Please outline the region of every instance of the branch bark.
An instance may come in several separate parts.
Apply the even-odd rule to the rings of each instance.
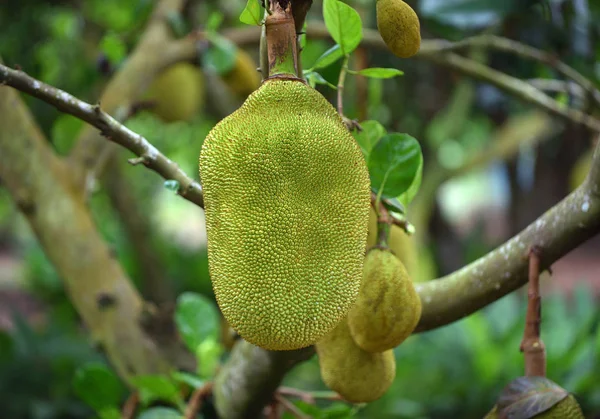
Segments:
[[[105,351],[119,375],[127,382],[135,374],[167,373],[169,367],[156,345],[144,332],[139,323],[144,307],[143,302],[112,253],[96,230],[85,203],[72,188],[69,169],[53,152],[15,90],[0,85],[0,177],[20,210],[26,217],[44,250],[65,282],[66,289],[95,342]]]

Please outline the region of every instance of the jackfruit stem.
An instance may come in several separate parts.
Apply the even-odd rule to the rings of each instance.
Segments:
[[[271,3],[271,14],[265,18],[265,26],[268,61],[268,77],[289,76],[297,78],[299,73],[298,66],[297,40],[294,20],[291,11],[291,1],[284,10],[277,0]]]

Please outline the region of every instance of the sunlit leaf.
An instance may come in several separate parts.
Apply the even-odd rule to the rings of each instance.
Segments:
[[[177,386],[166,376],[156,375],[142,375],[131,378],[132,383],[138,390],[140,399],[145,406],[155,401],[169,402],[175,405],[181,405],[183,402],[182,397]]]
[[[246,5],[239,18],[241,22],[250,25],[260,25],[261,23],[262,12],[262,8],[258,0],[248,0]]]
[[[361,149],[366,160],[367,159],[372,149],[375,145],[387,132],[383,125],[374,120],[367,120],[360,123],[362,131],[354,131],[353,135]]]
[[[323,53],[316,61],[312,68],[315,69],[323,68],[327,67],[337,61],[343,57],[343,53],[341,49],[339,44],[337,44],[332,47]]]
[[[363,35],[361,18],[357,11],[350,6],[338,0],[323,0],[323,16],[327,29],[336,43],[340,45],[341,50],[344,55],[348,55],[353,52],[360,43]]]
[[[361,75],[367,77],[381,79],[387,79],[403,75],[404,73],[398,69],[390,68],[368,68],[358,71],[351,71],[352,75],[353,74]]]

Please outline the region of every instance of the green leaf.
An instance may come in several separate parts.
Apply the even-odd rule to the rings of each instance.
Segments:
[[[177,381],[186,384],[195,389],[201,388],[205,383],[204,381],[195,375],[188,373],[180,371],[173,371],[171,374],[172,378]]]
[[[100,42],[100,48],[102,52],[106,55],[110,62],[114,64],[119,63],[125,58],[127,51],[125,44],[120,37],[113,33],[109,33],[104,36]]]
[[[420,154],[421,156],[418,167],[417,172],[409,188],[402,194],[397,199],[402,203],[405,208],[408,207],[418,192],[420,188],[422,180],[423,165],[423,161],[422,154]]]
[[[101,419],[121,419],[122,417],[121,413],[119,409],[115,407],[111,407],[101,410],[98,414],[100,418]]]
[[[350,6],[338,0],[323,0],[323,16],[327,29],[336,43],[339,44],[343,55],[349,55],[358,47],[363,36],[361,18],[357,11]]]
[[[246,5],[239,18],[241,22],[250,25],[260,25],[261,23],[262,9],[259,0],[248,0]]]
[[[387,199],[382,201],[385,207],[389,211],[390,211],[401,214],[405,214],[406,210],[406,209],[403,203],[397,198],[393,198],[391,199]],[[405,219],[405,216],[401,218]],[[401,217],[397,217],[395,218],[399,218]]]
[[[420,146],[417,140],[407,134],[391,133],[382,137],[373,148],[369,156],[368,165],[371,181],[372,188],[376,193],[384,198],[393,198],[399,196],[408,190],[412,184],[422,160],[422,155]]]
[[[120,381],[116,374],[103,364],[94,363],[81,366],[75,373],[73,381],[73,388],[78,397],[91,407],[97,412],[100,413],[109,409],[118,407],[125,392],[125,388]]]
[[[205,27],[205,30],[208,32],[213,33],[217,31],[221,25],[224,19],[224,15],[221,11],[216,10],[212,12],[211,12],[207,19]]]
[[[215,373],[220,362],[220,358],[223,352],[223,348],[216,339],[211,337],[203,340],[196,350],[196,354],[198,361],[198,373],[201,378],[210,379]]]
[[[206,34],[210,42],[210,47],[204,50],[202,60],[202,64],[205,69],[216,73],[220,75],[225,74],[232,70],[235,64],[237,52],[237,48],[235,44],[223,37],[215,34]]]
[[[154,407],[146,410],[137,417],[137,419],[183,419],[184,417],[180,412],[174,409],[162,407]]]
[[[335,90],[337,90],[336,86],[330,83],[325,79],[324,79],[322,75],[316,72],[312,71],[308,71],[304,73],[304,74],[310,86],[314,88],[317,84],[326,85]]]
[[[353,135],[367,160],[372,149],[375,145],[387,132],[383,125],[374,120],[367,120],[360,123],[362,130],[361,132],[354,131]]]
[[[419,14],[424,18],[434,19],[441,23],[457,27],[463,29],[468,29],[479,28],[495,24],[507,15],[517,10],[525,8],[526,2],[519,0],[506,0],[502,1],[494,0],[423,0],[419,5]]]
[[[318,69],[327,67],[342,58],[343,54],[339,44],[337,44],[332,47],[326,51],[317,59],[312,68],[313,69]]]
[[[180,406],[184,403],[178,388],[168,377],[159,375],[143,375],[134,377],[131,380],[132,384],[139,390],[140,399],[145,406],[155,401],[161,401],[171,403],[175,405]]]
[[[218,339],[218,334],[220,322],[216,306],[211,300],[204,296],[196,293],[187,292],[178,297],[175,318],[179,332],[187,346],[195,354],[198,347],[205,339],[209,338]]]
[[[356,413],[356,408],[350,405],[343,403],[338,402],[332,404],[323,410],[322,415],[323,419],[345,419],[354,417]]]
[[[529,419],[539,414],[548,410],[567,397],[568,397],[568,392],[550,380],[544,377],[519,377],[508,384],[502,392],[497,402],[498,414],[513,419]]]
[[[381,79],[387,79],[403,75],[404,73],[398,69],[390,68],[368,68],[358,71],[348,71],[352,74],[361,75],[367,77]]]

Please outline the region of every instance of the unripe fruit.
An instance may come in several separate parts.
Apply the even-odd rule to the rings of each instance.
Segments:
[[[392,53],[401,58],[407,58],[413,56],[419,51],[421,39],[419,18],[415,12],[408,4],[401,0],[377,0],[376,7],[376,11],[377,27],[382,38]]]
[[[246,98],[249,95],[261,85],[261,76],[257,69],[257,65],[249,54],[245,51],[241,49],[238,49],[234,66],[230,71],[220,76],[233,93],[240,97]]]
[[[532,419],[584,419],[584,416],[578,403],[572,394],[567,397],[548,410],[530,418]],[[484,419],[499,419],[496,405],[486,416]]]
[[[315,347],[319,361],[321,376],[325,384],[332,390],[338,393],[346,400],[353,403],[367,403],[378,399],[384,395],[394,381],[396,372],[396,364],[393,351],[389,350],[381,353],[373,353],[365,351],[358,346],[352,338],[346,319],[343,319],[332,332],[323,339],[316,343]]]
[[[365,160],[356,142],[331,104],[317,91],[298,79],[274,79],[266,79],[257,91],[251,94],[240,108],[217,124],[207,136],[200,154],[199,167],[204,196],[207,233],[209,270],[217,302],[228,323],[248,342],[269,350],[290,350],[310,346],[332,330],[347,314],[357,296],[361,281],[367,235],[370,200],[370,180]]]
[[[154,102],[151,111],[166,122],[181,121],[188,121],[194,117],[202,109],[204,98],[204,77],[202,71],[197,67],[189,63],[179,63],[169,67],[155,78],[148,90],[145,99]]]
[[[393,255],[389,249],[374,248],[369,250],[365,258],[363,280],[356,303],[352,307],[348,315],[348,322],[351,333],[358,346],[368,352],[382,352],[396,347],[412,334],[421,316],[421,301],[408,274],[401,261]]]

